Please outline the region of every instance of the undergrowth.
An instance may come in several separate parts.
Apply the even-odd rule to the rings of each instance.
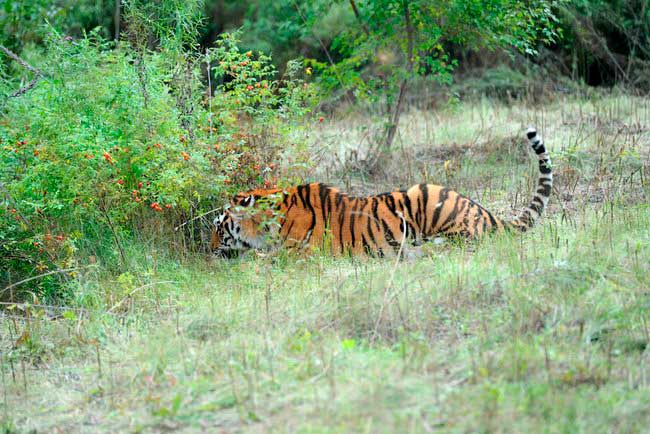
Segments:
[[[475,243],[426,244],[427,256],[414,262],[367,258],[297,257],[284,252],[264,255],[252,252],[236,260],[211,259],[199,254],[178,257],[142,240],[124,244],[126,267],[117,271],[98,266],[84,270],[71,282],[67,306],[16,304],[5,310],[0,329],[2,380],[1,412],[5,431],[130,431],[363,432],[643,432],[650,423],[649,353],[650,215],[648,204],[648,104],[632,98],[611,96],[589,101],[558,101],[543,108],[521,105],[510,108],[485,101],[464,104],[465,110],[406,114],[413,120],[402,139],[421,160],[414,162],[395,152],[396,168],[382,179],[369,177],[344,159],[358,120],[333,118],[319,124],[314,152],[317,168],[328,159],[335,163],[326,175],[357,192],[403,184],[429,164],[425,179],[453,185],[504,215],[529,198],[536,172],[520,132],[522,123],[537,123],[549,147],[557,176],[551,205],[538,226],[526,234],[491,236]],[[332,129],[341,126],[339,158],[327,153]],[[429,128],[430,118],[443,120],[438,129]]]

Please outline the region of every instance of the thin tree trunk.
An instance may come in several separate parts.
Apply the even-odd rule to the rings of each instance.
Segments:
[[[391,120],[389,128],[387,132],[386,139],[384,146],[384,153],[388,153],[391,149],[395,138],[401,115],[403,108],[403,102],[408,86],[409,77],[413,70],[414,32],[412,24],[408,0],[404,0],[403,4],[405,24],[407,36],[407,76],[401,81],[397,102],[390,120]]]
[[[355,0],[349,0],[351,7],[356,18],[359,22],[365,34],[369,37],[370,33],[368,28],[361,18],[359,11],[355,2]]]
[[[120,36],[121,16],[121,0],[115,0],[114,17],[114,41],[118,41]]]

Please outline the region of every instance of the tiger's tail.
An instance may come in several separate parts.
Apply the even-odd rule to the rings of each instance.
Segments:
[[[543,140],[537,133],[536,129],[532,127],[527,130],[527,136],[533,149],[537,155],[539,162],[539,172],[537,188],[529,204],[522,210],[518,216],[508,223],[508,226],[523,232],[531,228],[539,218],[547,204],[552,191],[553,181],[553,177],[550,159],[547,153]]]

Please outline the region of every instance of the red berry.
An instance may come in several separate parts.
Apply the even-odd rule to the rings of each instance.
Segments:
[[[121,178],[120,180],[117,180],[117,184],[122,185],[124,184],[124,182]]]
[[[141,188],[143,187],[143,183],[142,182],[138,182],[137,186],[139,187],[137,188]]]

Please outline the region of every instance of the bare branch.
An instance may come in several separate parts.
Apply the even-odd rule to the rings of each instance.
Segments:
[[[13,52],[2,45],[0,45],[0,51],[4,52],[7,56],[19,64],[26,69],[35,74],[35,76],[29,84],[19,89],[10,95],[10,97],[17,97],[24,94],[33,88],[34,88],[38,81],[43,75],[41,71],[37,69],[30,65]]]
[[[0,295],[7,291],[20,285],[24,283],[44,277],[49,275],[65,273],[93,267],[94,265],[88,265],[90,266],[68,268],[64,269],[59,269],[27,278],[15,283],[8,286],[1,290],[0,291]]]
[[[18,63],[25,68],[37,75],[41,76],[43,75],[41,71],[33,67],[26,62],[17,55],[2,45],[0,45],[0,50],[4,52],[7,56]]]
[[[296,9],[304,24],[312,29],[312,33],[319,43],[324,51],[328,60],[342,87],[345,87],[343,80],[337,68],[335,63],[322,39],[314,32],[312,26],[309,26],[305,17],[296,1],[294,0],[293,2]],[[345,94],[348,100],[351,104],[353,102],[347,92]]]
[[[351,7],[356,18],[359,22],[366,36],[370,37],[370,33],[368,28],[366,24],[363,21],[360,15],[359,11],[355,2],[355,0],[349,0]]]

